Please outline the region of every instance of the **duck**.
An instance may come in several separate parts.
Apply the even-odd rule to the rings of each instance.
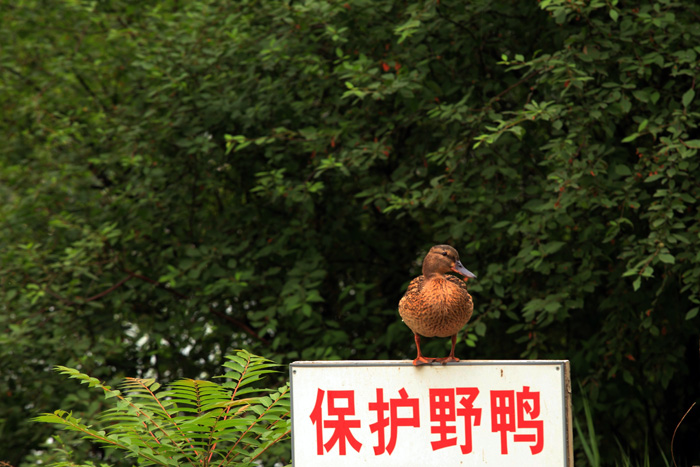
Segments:
[[[473,300],[467,289],[466,280],[477,277],[462,265],[457,250],[449,245],[435,245],[429,251],[422,262],[422,275],[412,279],[398,306],[399,315],[413,333],[417,350],[417,358],[412,362],[415,366],[437,362],[442,364],[460,361],[454,356],[457,334],[470,320],[473,312]],[[423,357],[420,346],[420,336],[429,337],[451,337],[452,344],[449,356],[442,358]],[[447,273],[458,273],[465,278],[463,279]]]

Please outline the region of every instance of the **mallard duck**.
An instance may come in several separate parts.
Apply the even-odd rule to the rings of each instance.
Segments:
[[[443,364],[460,360],[454,356],[457,333],[468,323],[473,311],[473,303],[464,280],[445,273],[452,272],[460,274],[466,278],[476,278],[476,276],[465,268],[460,261],[458,252],[450,245],[437,245],[432,247],[424,259],[422,266],[422,275],[415,278],[409,283],[406,293],[399,302],[399,313],[403,321],[414,333],[417,350],[417,358],[413,361],[414,365],[428,364],[436,361]],[[420,347],[420,335],[427,337],[452,337],[452,346],[449,356],[442,358],[429,358],[422,355]]]

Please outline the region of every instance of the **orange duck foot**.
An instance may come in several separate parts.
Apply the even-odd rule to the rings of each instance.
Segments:
[[[435,360],[443,365],[449,362],[459,362],[460,360],[456,357],[454,356],[456,341],[456,335],[452,335],[454,336],[451,336],[451,350],[449,356],[447,357],[435,359]]]
[[[419,356],[413,361],[413,365],[416,366],[427,364],[432,364],[433,362],[438,360],[439,359],[420,356]]]
[[[449,356],[447,357],[434,359],[434,361],[441,363],[443,365],[449,362],[458,362],[461,360],[458,358],[453,356]]]

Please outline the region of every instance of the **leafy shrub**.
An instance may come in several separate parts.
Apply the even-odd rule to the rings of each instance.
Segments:
[[[274,444],[288,437],[290,430],[289,384],[267,394],[252,384],[271,372],[275,364],[241,349],[235,355],[226,357],[228,361],[223,366],[228,370],[223,376],[227,381],[221,384],[209,381],[190,379],[176,381],[163,390],[154,379],[126,378],[119,389],[113,389],[97,379],[73,369],[61,366],[57,367],[58,371],[104,393],[104,398],[114,402],[114,406],[101,414],[102,427],[94,428],[85,424],[71,413],[61,410],[39,416],[34,420],[59,425],[62,429],[80,432],[89,440],[111,450],[122,451],[128,457],[138,458],[140,465],[168,465],[254,466],[256,460]]]

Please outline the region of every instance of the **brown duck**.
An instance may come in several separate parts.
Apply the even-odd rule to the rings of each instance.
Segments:
[[[411,281],[405,294],[399,303],[399,313],[405,323],[414,333],[417,350],[417,358],[413,361],[414,365],[428,364],[435,361],[443,363],[460,360],[454,356],[457,333],[468,323],[473,311],[473,303],[464,281],[446,272],[455,272],[469,278],[477,277],[465,268],[460,261],[458,252],[449,245],[436,245],[431,248],[423,261],[422,274]],[[422,355],[420,347],[420,335],[427,337],[452,337],[452,346],[449,356],[442,358],[429,358]]]

